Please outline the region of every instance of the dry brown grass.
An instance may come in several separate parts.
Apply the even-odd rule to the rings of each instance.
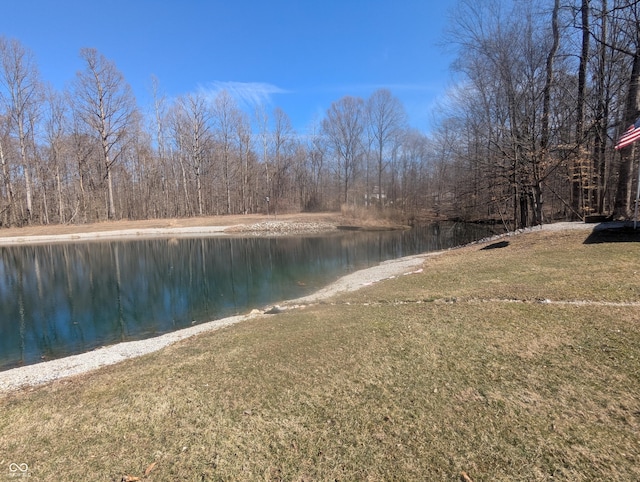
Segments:
[[[504,239],[508,241],[507,247],[488,250],[479,249],[485,246],[469,246],[448,252],[445,256],[435,256],[429,260],[421,277],[408,277],[399,279],[391,290],[386,284],[354,295],[358,301],[374,300],[388,302],[405,297],[409,299],[445,300],[454,297],[460,300],[484,299],[523,300],[531,301],[549,299],[553,300],[617,302],[635,301],[640,303],[640,264],[638,243],[617,243],[583,244],[589,233],[581,231],[553,232],[540,231]]]
[[[402,212],[394,208],[388,206],[381,209],[373,207],[368,208],[342,204],[341,209],[342,224],[358,226],[364,228],[389,228],[398,229],[403,227],[407,228],[406,215]]]
[[[122,220],[83,224],[47,225],[30,226],[15,228],[6,228],[0,229],[0,237],[28,236],[39,235],[54,235],[112,231],[132,229],[167,228],[195,227],[206,226],[232,226],[242,224],[252,224],[269,220],[316,222],[333,222],[339,225],[343,219],[339,213],[295,213],[297,214],[262,215],[258,214],[242,215],[205,216],[199,217],[141,220]]]
[[[428,259],[423,273],[391,280],[317,306],[250,321],[180,343],[158,353],[36,389],[17,392],[0,398],[0,479],[7,474],[8,463],[28,463],[31,480],[120,480],[125,474],[153,480],[459,480],[463,471],[474,481],[553,480],[640,480],[640,331],[637,305],[606,305],[601,302],[639,302],[640,243],[582,245],[585,233],[553,234],[536,233],[511,239],[508,247],[482,252],[477,245]],[[556,301],[595,300],[602,303],[578,305],[534,302],[538,298]]]

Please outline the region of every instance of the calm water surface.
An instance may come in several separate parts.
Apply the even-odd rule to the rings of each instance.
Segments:
[[[221,318],[314,292],[343,275],[394,258],[443,249],[482,238],[490,234],[486,228],[461,224],[441,224],[400,232],[344,233],[320,237],[162,239],[5,247],[0,247],[0,370],[83,352],[108,344],[151,337],[202,322]]]

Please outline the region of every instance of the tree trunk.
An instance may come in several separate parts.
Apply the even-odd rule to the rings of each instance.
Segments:
[[[108,200],[108,219],[112,220],[115,219],[115,208],[113,191],[112,174],[111,169],[107,169],[106,176],[107,180]]]
[[[13,189],[9,172],[6,159],[4,153],[2,142],[0,142],[0,163],[2,166],[2,171],[5,188],[6,192],[7,200],[7,207],[3,210],[4,214],[4,220],[3,224],[10,226],[13,224]]]
[[[30,173],[26,145],[26,136],[24,130],[24,126],[21,120],[19,120],[18,125],[20,149],[20,152],[25,183],[26,206],[27,214],[27,222],[30,223],[32,218],[32,190]]]
[[[196,166],[195,171],[196,189],[197,193],[198,211],[198,215],[202,216],[203,214],[202,188],[201,183],[200,170],[198,166]]]
[[[589,41],[590,37],[589,24],[589,15],[590,13],[589,0],[582,0],[581,5],[581,19],[582,41],[578,74],[578,81],[576,123],[575,133],[576,141],[576,156],[571,165],[571,203],[573,212],[581,212],[581,205],[580,200],[583,181],[580,158],[582,158],[582,151],[581,147],[584,141],[584,120],[587,66],[589,58]]]
[[[621,155],[619,167],[618,180],[615,200],[614,215],[618,218],[628,219],[631,215],[632,211],[632,194],[633,172],[633,157],[632,155],[635,150],[633,145],[621,149]],[[632,69],[627,96],[624,119],[624,128],[635,123],[640,111],[640,106],[638,100],[640,76],[640,49],[636,49],[633,59]]]
[[[185,205],[185,210],[184,214],[189,217],[191,214],[189,195],[187,178],[185,166],[183,161],[179,154],[178,155],[179,161],[181,169],[182,177],[182,183]]]
[[[543,201],[541,185],[541,168],[540,164],[547,161],[548,155],[551,90],[554,79],[554,61],[559,45],[559,29],[558,24],[559,0],[555,0],[552,15],[552,25],[553,43],[546,60],[546,69],[545,86],[543,92],[543,111],[541,133],[541,155],[539,159],[533,159],[534,164],[533,169],[534,175],[532,193],[534,220],[534,224],[542,224],[543,220]]]
[[[59,166],[56,166],[56,172],[55,176],[57,193],[58,199],[58,207],[59,223],[64,224],[65,222],[64,208],[62,190],[61,178],[60,173]]]
[[[224,160],[223,171],[225,185],[226,203],[226,213],[231,215],[231,197],[230,174],[230,157],[229,148],[227,144],[227,140],[225,137],[224,156]]]
[[[608,18],[605,12],[607,12],[607,0],[602,0],[601,8],[603,13],[600,17],[601,33],[601,40],[598,47],[599,65],[597,70],[596,93],[598,104],[596,115],[597,122],[596,129],[596,136],[594,146],[594,183],[596,186],[595,200],[598,213],[605,213],[605,209],[610,209],[610,206],[605,206],[605,197],[608,189],[607,166],[607,130],[609,122],[609,108],[610,104],[608,92],[609,88],[605,83],[605,76],[607,60],[607,51],[608,47],[606,43],[608,32]]]

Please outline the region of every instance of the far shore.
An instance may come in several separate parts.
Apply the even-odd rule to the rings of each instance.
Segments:
[[[204,236],[220,235],[224,233],[229,226],[204,226],[202,227],[162,228],[152,228],[83,232],[68,234],[32,235],[22,236],[0,237],[0,246],[42,244],[64,242],[85,241],[111,239],[135,239],[155,237]]]
[[[398,224],[388,219],[372,217],[363,219],[331,212],[324,213],[299,213],[279,215],[275,214],[269,215],[258,214],[236,215],[202,216],[195,217],[141,220],[121,220],[82,224],[67,224],[33,225],[0,229],[0,246],[25,245],[99,240],[157,238],[164,237],[203,237],[228,235],[233,236],[257,236],[272,235],[277,236],[321,233],[345,229],[368,230],[383,230],[408,229],[406,225]]]

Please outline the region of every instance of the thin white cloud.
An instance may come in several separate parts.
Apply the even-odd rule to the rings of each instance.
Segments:
[[[402,83],[397,83],[393,84],[352,84],[325,86],[320,86],[315,90],[322,92],[343,92],[350,93],[347,95],[361,95],[363,92],[368,93],[381,89],[387,89],[393,93],[400,92],[431,92],[441,89],[441,86],[436,84]]]
[[[239,107],[251,110],[257,106],[272,104],[273,95],[290,93],[289,91],[268,83],[252,82],[220,81],[212,81],[207,84],[199,86],[198,91],[213,100],[222,91],[227,91],[238,103]]]

